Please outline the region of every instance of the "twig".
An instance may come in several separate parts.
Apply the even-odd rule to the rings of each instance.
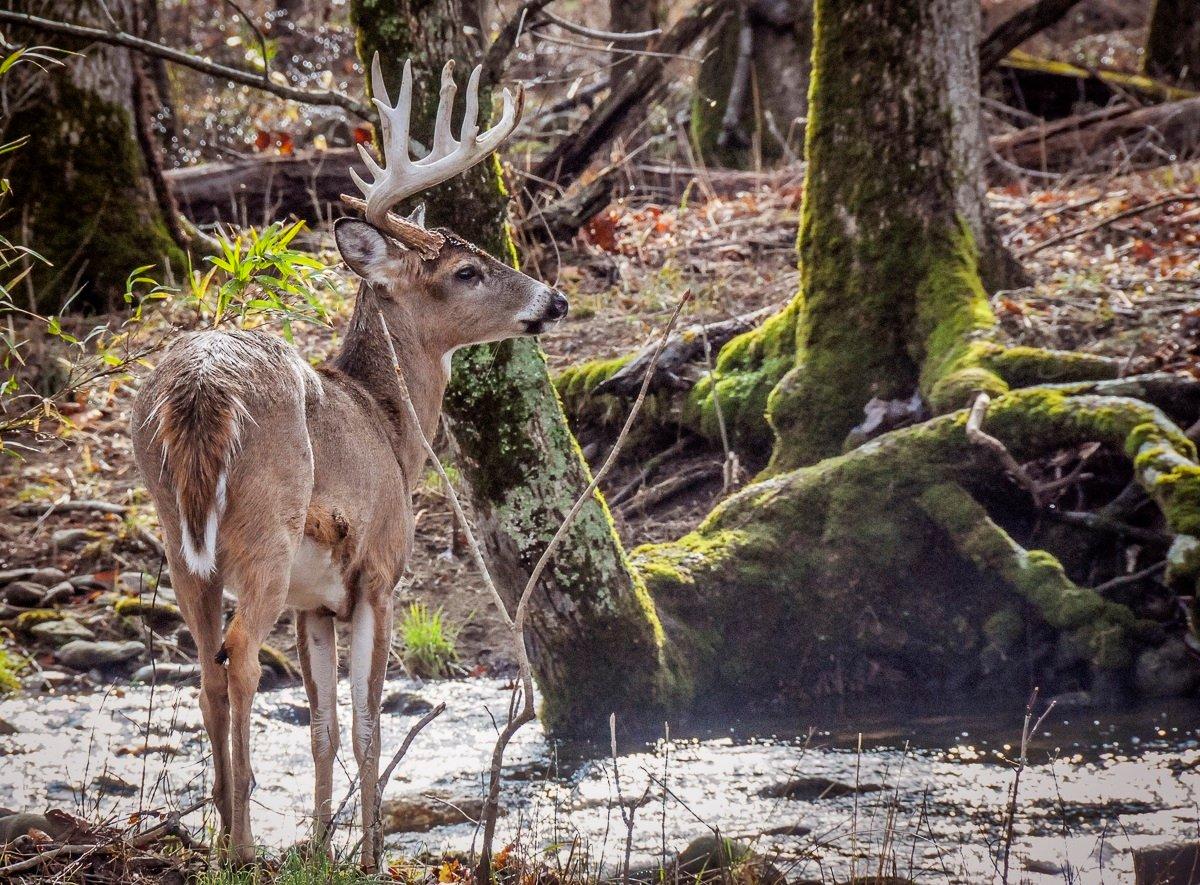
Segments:
[[[968,440],[989,450],[1000,460],[1005,469],[1030,495],[1037,509],[1041,509],[1041,491],[1038,485],[1026,472],[1011,454],[1003,442],[982,430],[982,423],[990,403],[990,395],[981,392],[976,398],[969,413],[965,429]]]
[[[1038,697],[1039,689],[1035,686],[1027,703],[1023,722],[1020,745],[1020,754],[1018,758],[1009,800],[1003,851],[1003,862],[1002,881],[1003,885],[1008,883],[1010,853],[1014,832],[1014,827],[1020,779],[1028,760],[1028,745],[1031,737],[1041,726],[1055,706],[1055,700],[1051,700],[1039,718],[1034,723],[1033,713]]]
[[[404,740],[379,778],[378,785],[378,793],[381,804],[383,791],[396,767],[403,758],[412,743],[421,730],[446,710],[446,703],[442,702],[437,705],[411,727]]]
[[[567,31],[592,39],[619,42],[637,42],[662,34],[661,28],[657,28],[636,32],[614,32],[595,29],[578,24],[562,18],[547,10],[543,10],[541,14],[545,19]]]
[[[1096,593],[1103,595],[1116,589],[1139,581],[1152,576],[1164,570],[1167,565],[1167,561],[1160,561],[1144,569],[1125,575],[1120,575],[1100,584],[1093,588]]]
[[[128,506],[99,500],[76,500],[66,501],[46,506],[34,503],[18,504],[8,509],[11,514],[18,516],[35,516],[40,518],[52,512],[62,512],[85,511],[122,515],[128,512]]]
[[[1127,209],[1099,221],[1072,229],[1021,251],[1017,254],[1017,258],[1026,258],[1049,247],[1085,234],[1101,229],[1118,221],[1162,207],[1184,202],[1200,201],[1200,193],[1190,195],[1177,195],[1166,197]]]
[[[108,30],[72,23],[53,20],[18,12],[0,9],[0,22],[28,28],[43,33],[87,39],[126,48],[207,74],[261,90],[289,100],[311,105],[327,105],[340,107],[355,116],[368,121],[375,121],[378,117],[368,106],[345,94],[332,90],[309,91],[263,78],[261,72],[253,72],[210,61],[118,30]]]
[[[700,325],[705,360],[707,365],[715,414],[718,424],[720,440],[724,451],[723,478],[723,494],[728,494],[738,481],[741,469],[738,457],[731,447],[719,394],[718,379],[712,357],[712,350],[707,331],[707,322],[702,319]]]
[[[553,0],[528,0],[511,17],[488,48],[483,61],[482,81],[484,85],[495,83],[504,71],[508,58],[515,47],[525,23],[530,16],[542,11]]]

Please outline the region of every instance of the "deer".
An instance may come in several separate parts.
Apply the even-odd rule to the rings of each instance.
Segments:
[[[180,335],[139,389],[131,420],[135,458],[159,515],[173,591],[196,644],[201,673],[200,710],[212,750],[212,797],[219,815],[221,844],[235,863],[251,863],[255,856],[249,804],[252,789],[251,708],[260,680],[259,650],[286,610],[293,610],[300,668],[311,711],[311,746],[315,769],[313,842],[327,851],[333,821],[332,782],[339,737],[336,703],[338,669],[336,622],[348,623],[353,752],[357,763],[363,833],[361,867],[376,871],[383,848],[378,817],[381,695],[393,632],[393,597],[414,543],[412,493],[426,461],[425,441],[435,436],[455,350],[469,345],[537,334],[568,313],[565,295],[487,254],[448,229],[426,229],[422,210],[406,218],[389,211],[399,203],[485,160],[516,129],[523,93],[504,90],[502,117],[482,134],[477,123],[480,66],[469,77],[459,138],[451,135],[451,112],[456,92],[452,61],[443,68],[431,150],[417,161],[409,156],[412,68],[406,61],[397,101],[391,104],[376,54],[372,66],[372,90],[381,121],[382,164],[359,145],[371,180],[350,172],[364,199],[343,198],[364,216],[338,219],[334,232],[339,253],[360,284],[339,352],[314,369],[293,346],[264,331],[208,330]],[[223,589],[238,599],[227,628],[224,623]],[[407,418],[406,392],[417,417],[416,426]]]

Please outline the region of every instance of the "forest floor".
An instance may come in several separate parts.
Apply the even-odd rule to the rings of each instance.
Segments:
[[[1005,332],[1015,342],[1120,356],[1132,372],[1159,369],[1200,374],[1200,162],[1034,190],[1017,184],[993,189],[989,195],[1006,240],[1037,281],[1029,288],[997,293],[992,300]],[[570,317],[541,337],[552,369],[636,350],[660,328],[685,289],[693,293],[689,319],[714,322],[788,300],[798,288],[794,246],[803,171],[793,166],[772,173],[698,177],[686,195],[665,190],[659,203],[615,204],[568,246],[529,254],[530,271],[564,289],[572,303]],[[154,517],[136,473],[128,440],[128,413],[137,382],[127,380],[84,391],[64,409],[71,426],[6,470],[0,482],[0,571],[39,569],[39,574],[0,574],[0,584],[22,577],[50,601],[6,597],[0,616],[10,654],[28,660],[24,676],[30,687],[85,682],[100,675],[86,664],[71,668],[55,655],[66,634],[47,628],[32,632],[35,621],[71,620],[100,639],[145,641],[143,619],[121,617],[113,608],[118,599],[152,591],[163,563],[146,535],[155,531]],[[456,674],[503,674],[511,668],[498,618],[465,552],[450,553],[452,514],[431,472],[416,493],[417,551],[398,611],[414,601],[442,611],[459,653]],[[652,477],[656,482],[710,465],[709,478],[646,508],[637,495],[613,510],[622,539],[628,545],[677,537],[694,525],[723,493],[719,470],[722,454],[698,439],[686,439]],[[345,310],[327,327],[302,328],[296,339],[307,355],[326,355],[336,345]],[[190,661],[187,638],[166,615],[158,660]],[[606,483],[608,493],[626,486],[650,452],[634,452]],[[282,622],[272,641],[288,659],[296,660],[290,627]],[[125,508],[118,513],[68,508],[67,502],[100,502]],[[132,672],[147,659],[133,655],[119,672]],[[343,278],[342,301],[351,283]]]

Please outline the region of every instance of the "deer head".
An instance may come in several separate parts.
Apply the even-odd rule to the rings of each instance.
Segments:
[[[566,316],[568,303],[562,294],[501,262],[446,229],[426,230],[421,209],[406,219],[389,211],[399,202],[460,173],[484,160],[511,134],[519,120],[522,98],[503,90],[503,113],[498,124],[480,135],[477,121],[480,66],[474,69],[468,83],[463,121],[458,140],[451,135],[451,112],[456,92],[452,61],[444,65],[431,151],[415,162],[409,155],[409,130],[412,95],[412,65],[406,61],[397,102],[390,104],[377,53],[372,63],[372,87],[382,126],[383,164],[379,164],[363,144],[358,147],[372,179],[369,183],[352,170],[351,175],[365,199],[342,197],[349,205],[362,210],[366,220],[341,219],[335,227],[336,242],[346,263],[376,295],[388,319],[412,327],[422,339],[448,352],[462,345],[542,332],[546,323]]]

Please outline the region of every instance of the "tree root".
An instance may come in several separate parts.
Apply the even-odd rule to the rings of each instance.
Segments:
[[[712,672],[712,683],[696,690],[756,686],[808,694],[853,690],[900,681],[954,685],[973,678],[1024,679],[1024,671],[1011,662],[1002,666],[996,652],[1034,635],[1051,644],[1049,683],[1069,681],[1072,669],[1085,662],[1093,671],[1126,669],[1145,645],[1162,641],[1162,629],[1071,580],[1051,552],[1025,550],[976,501],[973,493],[996,488],[1001,468],[992,452],[971,442],[967,434],[968,412],[958,411],[882,436],[849,453],[756,482],[720,504],[697,529],[675,542],[638,548],[631,559],[650,589],[668,630],[698,676]],[[988,431],[1021,461],[1095,441],[1129,456],[1136,480],[1160,509],[1173,540],[1167,581],[1193,593],[1200,567],[1200,475],[1195,446],[1159,408],[1137,399],[1032,388],[997,396],[987,412]],[[746,642],[772,649],[765,661],[745,653]]]

